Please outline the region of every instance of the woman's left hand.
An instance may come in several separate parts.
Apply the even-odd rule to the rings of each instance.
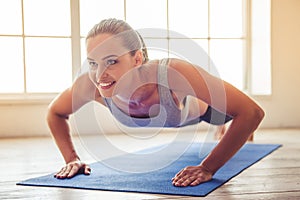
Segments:
[[[174,178],[172,178],[172,184],[175,186],[183,187],[188,186],[195,186],[201,183],[209,181],[212,179],[213,174],[207,170],[204,166],[200,165],[198,166],[189,166],[183,169],[179,172],[176,174]]]

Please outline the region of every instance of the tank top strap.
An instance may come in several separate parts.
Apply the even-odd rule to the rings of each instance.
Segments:
[[[167,59],[164,59],[160,60],[158,68],[158,87],[160,98],[160,102],[163,104],[170,102],[171,96],[172,98],[168,82],[168,65],[169,59],[165,58]]]
[[[169,85],[168,80],[168,69],[169,59],[163,59],[159,62],[158,71],[158,90],[160,98],[160,106],[167,111],[167,122],[169,125],[174,127],[179,125],[180,124],[181,116],[181,112],[174,101]]]
[[[168,79],[167,75],[168,71],[168,66],[169,60],[170,59],[167,58],[163,59],[159,61],[158,74],[158,83],[164,85],[164,86],[168,86]]]

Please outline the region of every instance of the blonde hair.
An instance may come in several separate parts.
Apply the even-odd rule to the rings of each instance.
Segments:
[[[149,60],[148,55],[148,53],[144,42],[143,39],[140,34],[136,31],[127,23],[125,21],[113,18],[108,18],[110,19],[105,19],[101,21],[92,28],[88,33],[86,39],[87,40],[96,36],[102,33],[108,33],[114,35],[120,34],[123,42],[124,47],[128,48],[130,51],[131,49],[130,53],[133,57],[137,51],[137,50],[141,49],[143,54],[143,63],[145,63]]]

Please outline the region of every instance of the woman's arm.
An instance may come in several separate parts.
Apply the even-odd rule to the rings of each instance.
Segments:
[[[67,165],[61,169],[55,176],[58,178],[68,178],[73,176],[81,170],[85,174],[89,174],[90,170],[89,166],[81,162],[75,150],[70,133],[68,121],[69,115],[73,113],[85,104],[95,98],[94,94],[95,89],[89,80],[87,74],[85,74],[78,78],[71,87],[66,90],[57,96],[51,103],[48,108],[47,121],[53,137]]]
[[[220,168],[240,149],[250,136],[257,128],[264,116],[264,111],[250,98],[238,89],[226,82],[221,80],[220,79],[209,74],[205,71],[186,62],[178,60],[172,60],[171,67],[185,77],[186,81],[193,89],[193,93],[186,95],[193,95],[202,100],[216,109],[233,117],[232,122],[224,135],[218,144],[202,162],[199,166],[188,167],[179,172],[173,179],[173,184],[177,186],[197,185],[198,184],[210,180],[213,174]],[[182,86],[178,86],[173,83],[174,90],[178,89],[182,91]]]
[[[253,101],[247,96],[240,91],[235,88],[227,83],[224,83],[225,88],[226,92],[227,108],[227,113],[234,117],[228,129],[214,150],[203,160],[202,165],[206,166],[213,174],[231,158],[243,145],[247,140],[251,134],[255,131],[262,120],[264,116],[264,111]]]

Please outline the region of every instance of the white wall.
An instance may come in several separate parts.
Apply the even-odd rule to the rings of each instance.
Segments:
[[[24,136],[37,135],[49,135],[49,132],[45,122],[46,116],[47,105],[45,103],[39,104],[22,104],[18,103],[8,104],[0,104],[0,137]]]
[[[267,97],[254,97],[258,102],[266,111],[266,116],[261,126],[263,128],[289,128],[300,127],[300,50],[300,0],[272,0],[272,34],[271,38],[272,52],[272,95]],[[0,137],[21,136],[44,135],[49,135],[49,131],[46,125],[45,119],[48,101],[34,104],[30,103],[16,103],[0,102]],[[113,120],[106,117],[110,115],[104,111],[105,126],[103,127],[104,131],[113,132],[119,130],[113,124]],[[84,124],[92,130],[92,123],[89,118],[85,118]],[[81,111],[84,112],[86,108]]]
[[[300,51],[300,0],[272,0],[272,18],[271,41],[272,49],[271,47],[272,61],[272,80],[273,93],[270,98],[262,99],[258,99],[260,103],[266,111],[267,115],[263,123],[263,127],[300,127]]]

